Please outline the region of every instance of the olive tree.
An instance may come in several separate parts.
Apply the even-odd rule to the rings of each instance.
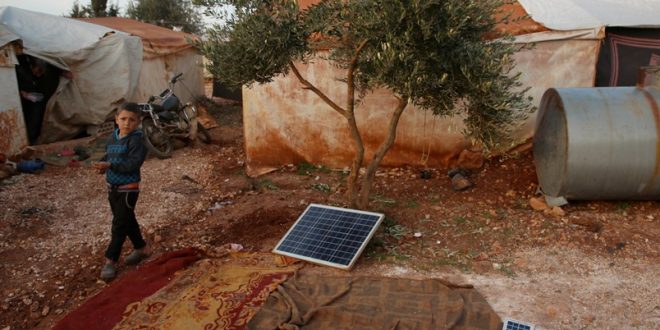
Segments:
[[[397,127],[401,114],[411,105],[418,109],[430,110],[437,115],[463,115],[465,127],[464,134],[473,141],[478,142],[488,151],[508,142],[511,131],[529,113],[530,105],[517,75],[510,72],[513,67],[512,55],[517,49],[509,37],[497,33],[495,27],[499,21],[508,17],[497,11],[503,3],[497,0],[417,0],[403,1],[381,0],[324,0],[301,11],[296,1],[288,0],[195,0],[210,9],[233,6],[235,10],[229,11],[224,26],[217,25],[208,31],[208,40],[198,42],[198,46],[211,61],[209,69],[216,78],[230,85],[239,86],[268,83],[278,76],[293,73],[304,89],[314,93],[345,119],[351,134],[355,152],[347,185],[347,194],[351,207],[368,208],[369,196],[377,168],[395,140]],[[363,140],[355,115],[362,97],[376,88],[387,88],[397,99],[387,126],[382,128],[388,132],[369,162],[361,179],[360,168],[365,165]],[[320,57],[332,62],[343,74],[341,81],[345,86],[345,94],[342,100],[333,99],[305,78],[295,64]],[[494,34],[500,38],[485,38]]]

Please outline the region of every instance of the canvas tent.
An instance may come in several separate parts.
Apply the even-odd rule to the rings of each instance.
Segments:
[[[526,44],[534,43],[535,47],[516,53],[516,71],[522,72],[521,81],[532,89],[528,92],[536,105],[548,87],[591,87],[595,84],[601,46],[609,27],[642,28],[658,37],[656,26],[660,28],[660,1],[638,0],[617,1],[577,0],[546,1],[542,0],[520,0],[506,9],[515,11],[513,17],[528,14],[530,18],[499,26],[516,36],[515,43]],[[344,167],[350,164],[352,149],[349,133],[343,118],[312,93],[302,89],[295,76],[289,75],[266,85],[257,85],[243,89],[244,123],[248,175],[256,175],[285,164],[304,161],[334,167]],[[383,161],[383,165],[402,165],[455,166],[462,161],[462,155],[469,146],[460,134],[462,126],[459,118],[437,118],[424,111],[408,108],[399,122],[395,144]],[[363,133],[367,160],[383,139],[389,116],[396,100],[384,89],[367,96],[356,111],[358,125]],[[319,60],[307,65],[298,63],[301,73],[333,99],[343,99],[344,87],[342,83],[330,78],[340,76],[335,68],[326,62]],[[522,141],[532,136],[535,118],[533,114],[515,136]],[[599,77],[623,68],[607,66],[598,72]],[[640,45],[652,44],[647,49],[660,49],[654,45],[660,38]],[[317,1],[299,0],[302,7]]]
[[[74,76],[73,80],[61,79],[56,91],[47,103],[42,131],[39,141],[48,142],[74,137],[87,125],[101,124],[109,113],[121,102],[129,97],[137,84],[142,49],[139,38],[120,33],[113,33],[111,29],[71,19],[38,13],[11,7],[0,7],[0,46],[2,57],[0,64],[0,81],[2,93],[0,100],[0,128],[3,134],[0,144],[0,152],[10,154],[18,152],[27,142],[18,90],[15,70],[17,52],[22,48],[24,53],[44,60],[55,67],[73,72]]]
[[[183,73],[182,80],[175,85],[174,93],[185,103],[200,95],[204,95],[203,57],[187,40],[193,36],[184,33],[175,31],[151,24],[141,22],[126,18],[116,17],[105,17],[101,18],[95,18],[81,19],[87,22],[107,27],[117,31],[121,31],[140,38],[143,46],[143,57],[139,75],[138,84],[130,100],[138,102],[145,102],[150,95],[158,94],[167,87],[169,79],[178,73]]]
[[[124,18],[106,18],[79,20],[38,13],[11,7],[0,7],[0,91],[0,127],[3,137],[0,143],[0,152],[12,155],[28,144],[24,125],[15,72],[17,44],[21,43],[26,54],[40,58],[59,68],[73,72],[73,80],[61,79],[59,88],[48,103],[39,143],[47,143],[71,138],[103,123],[121,103],[128,101],[146,101],[150,95],[157,94],[167,87],[169,78],[180,72],[184,72],[183,83],[176,84],[175,93],[185,102],[204,94],[201,57],[187,41],[187,34]]]

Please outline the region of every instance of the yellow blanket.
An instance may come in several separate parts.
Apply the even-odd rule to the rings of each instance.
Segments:
[[[243,329],[249,320],[257,311],[271,292],[299,267],[288,265],[282,257],[265,253],[236,253],[222,259],[204,259],[178,275],[174,281],[148,298],[130,305],[126,308],[122,321],[117,324],[114,329]]]

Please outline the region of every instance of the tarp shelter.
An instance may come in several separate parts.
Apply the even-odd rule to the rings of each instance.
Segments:
[[[137,84],[142,54],[140,39],[123,33],[112,33],[113,30],[100,26],[66,18],[33,12],[12,7],[0,7],[0,127],[2,134],[0,141],[0,152],[11,154],[15,153],[28,144],[18,90],[15,67],[18,63],[16,56],[21,44],[24,53],[44,60],[55,67],[73,72],[74,76],[73,80],[61,79],[56,91],[47,103],[42,131],[38,142],[49,142],[75,137],[88,125],[100,125],[117,105],[131,96]]]
[[[194,36],[181,32],[175,31],[158,26],[126,18],[115,17],[81,19],[87,22],[107,27],[117,31],[121,31],[141,38],[143,46],[143,57],[137,86],[130,100],[138,102],[146,102],[150,95],[158,94],[168,87],[168,82],[170,78],[179,73],[183,73],[182,79],[175,86],[174,93],[184,102],[188,102],[201,95],[205,94],[204,87],[203,56],[187,41]]]
[[[638,0],[617,1],[575,0],[546,1],[542,0],[521,0],[504,9],[513,10],[515,17],[527,14],[531,17],[500,26],[515,36],[515,43],[535,45],[515,54],[516,70],[522,73],[521,79],[524,85],[531,87],[529,94],[537,105],[544,91],[551,87],[591,87],[595,85],[602,44],[611,27],[630,28],[646,31],[643,41],[626,39],[627,46],[616,40],[618,47],[614,52],[619,65],[604,64],[597,76],[611,76],[616,70],[627,70],[619,64],[631,61],[630,55],[620,51],[631,45],[644,49],[649,57],[640,56],[639,65],[649,65],[650,58],[656,59],[659,53],[660,1]],[[353,152],[351,140],[344,118],[336,113],[313,93],[303,89],[293,74],[264,85],[257,85],[243,89],[244,123],[248,175],[256,175],[285,164],[304,161],[334,167],[349,166]],[[419,109],[407,109],[400,120],[394,145],[383,161],[383,165],[401,165],[460,166],[461,154],[469,146],[460,133],[463,127],[460,118],[439,118]],[[378,90],[366,97],[356,110],[358,125],[363,135],[367,161],[384,138],[389,117],[396,101],[388,91]],[[340,72],[327,62],[319,60],[309,64],[296,63],[302,74],[334,100],[344,100],[344,84],[331,78],[343,76]],[[534,114],[514,136],[522,141],[533,136]],[[316,0],[299,0],[302,8]]]
[[[0,125],[3,135],[0,145],[0,152],[11,154],[15,153],[28,144],[23,120],[14,67],[17,63],[15,47],[17,42],[21,42],[25,53],[45,60],[59,68],[73,72],[73,80],[61,79],[60,86],[48,103],[39,143],[45,143],[68,139],[102,124],[121,103],[128,101],[145,102],[150,95],[158,94],[167,87],[169,79],[177,73],[183,72],[183,80],[176,85],[175,92],[184,103],[204,94],[202,57],[188,42],[189,35],[142,22],[124,18],[71,19],[33,12],[11,7],[1,7],[0,15],[0,82],[3,86],[0,93]]]

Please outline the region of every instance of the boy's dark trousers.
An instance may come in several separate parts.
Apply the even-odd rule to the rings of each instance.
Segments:
[[[147,245],[141,234],[139,226],[136,219],[134,210],[138,199],[139,191],[123,192],[119,192],[115,189],[110,189],[108,197],[113,216],[112,223],[111,240],[105,254],[105,257],[115,262],[118,262],[123,244],[127,236],[131,241],[135,249],[141,249]]]

